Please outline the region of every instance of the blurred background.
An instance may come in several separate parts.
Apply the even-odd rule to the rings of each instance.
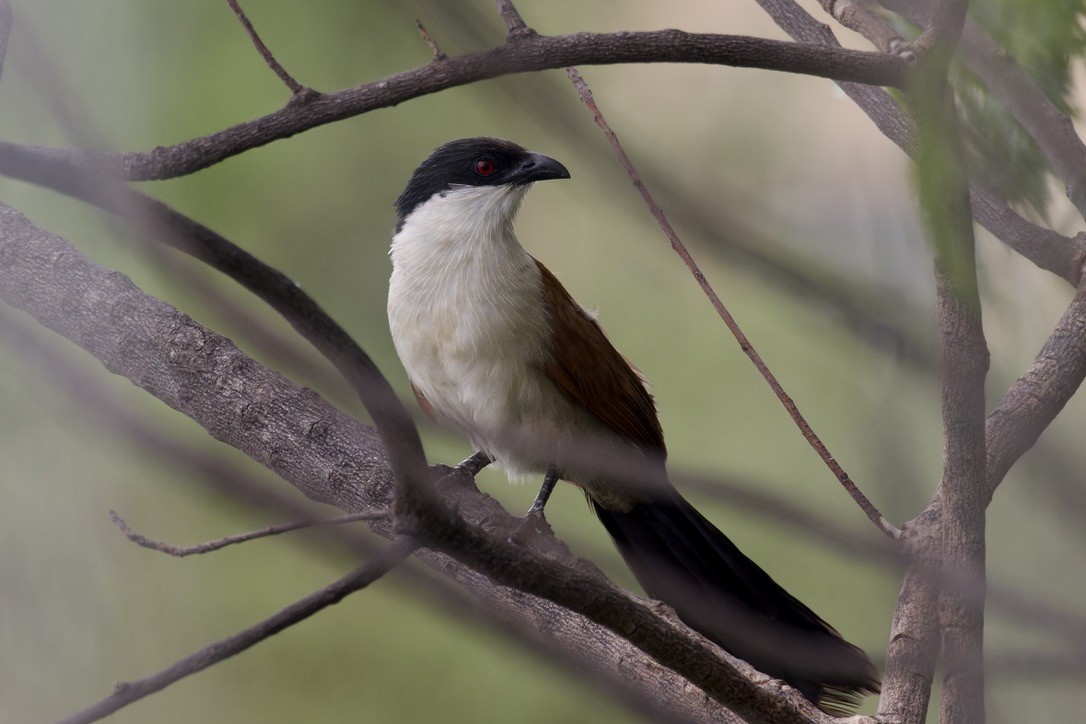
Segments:
[[[688,474],[763,494],[815,517],[853,543],[842,545],[741,504],[686,487],[692,500],[775,578],[881,663],[901,574],[872,555],[881,537],[836,483],[732,339],[649,215],[561,70],[473,84],[313,130],[233,158],[189,177],[141,187],[290,275],[356,338],[403,394],[411,396],[384,320],[394,200],[433,146],[469,135],[500,135],[562,160],[574,178],[532,190],[518,223],[519,237],[603,323],[614,343],[652,380],[678,484]],[[830,81],[763,71],[686,64],[581,68],[642,176],[751,340],[845,469],[891,521],[900,524],[922,510],[939,480],[941,444],[930,255],[914,205],[908,161]],[[141,677],[267,616],[346,572],[354,561],[323,550],[319,538],[300,533],[177,561],[128,543],[108,520],[112,508],[150,537],[184,545],[277,522],[193,483],[191,474],[140,450],[64,391],[7,337],[0,339],[0,722],[54,721],[108,694],[114,681]],[[113,716],[116,722],[564,722],[637,721],[633,714],[491,630],[463,622],[416,595],[395,573],[319,616]],[[257,54],[225,2],[149,3],[138,0],[12,0],[17,17],[0,86],[0,139],[34,144],[144,150],[193,138],[274,111],[289,95]],[[122,222],[56,194],[0,178],[0,199],[154,294],[236,341],[247,352],[358,416],[365,415],[345,384],[268,309],[238,286],[178,254],[149,251]],[[286,68],[303,83],[325,92],[377,79],[431,60],[413,22],[418,17],[447,54],[500,44],[505,32],[490,1],[364,2],[262,0],[245,5],[255,26]],[[1086,409],[1080,395],[1011,473],[988,511],[990,584],[1071,614],[1084,614],[1082,430]],[[1072,721],[1081,716],[1083,671],[1025,667],[1026,655],[1075,654],[1049,618],[1035,611],[1013,614],[993,599],[987,621],[990,722]],[[1019,258],[982,232],[978,242],[986,330],[992,355],[988,405],[993,406],[1034,356],[1073,294],[1069,286]],[[545,34],[666,28],[785,38],[753,2],[556,1],[519,4],[528,24]],[[41,338],[157,429],[287,491],[290,487],[64,341],[41,330]],[[558,535],[623,585],[638,590],[578,491],[563,485],[547,510]],[[520,515],[536,488],[508,486],[500,472],[486,471],[479,485]],[[426,430],[429,460],[454,463],[471,451],[459,435]],[[1081,224],[1058,198],[1044,212],[1055,229],[1074,234]],[[868,47],[835,25],[846,45]]]

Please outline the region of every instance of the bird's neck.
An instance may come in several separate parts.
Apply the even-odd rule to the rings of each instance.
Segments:
[[[532,258],[520,244],[513,230],[513,222],[527,187],[467,187],[450,189],[419,206],[403,223],[394,237],[391,248],[394,287],[399,287],[399,291],[427,297],[444,296],[457,289],[470,290],[483,294],[502,294],[501,286],[525,284],[528,278],[538,284],[538,275]]]

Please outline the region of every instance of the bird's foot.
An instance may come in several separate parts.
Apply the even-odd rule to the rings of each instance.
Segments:
[[[542,506],[533,505],[526,515],[517,522],[508,538],[510,542],[520,545],[524,545],[532,533],[547,536],[554,536],[553,530],[546,518]]]

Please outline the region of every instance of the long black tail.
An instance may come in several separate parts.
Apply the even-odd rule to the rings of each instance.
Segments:
[[[743,553],[722,533],[675,491],[669,491],[667,500],[638,504],[627,512],[609,510],[588,498],[630,568],[649,595],[670,605],[687,625],[767,674],[782,679],[830,714],[846,714],[858,704],[864,692],[878,692],[879,684],[875,668],[863,651],[845,641],[835,630],[773,580]]]

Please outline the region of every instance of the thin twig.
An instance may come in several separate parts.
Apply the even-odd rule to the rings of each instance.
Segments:
[[[440,49],[436,42],[429,33],[419,18],[415,18],[415,25],[424,41],[430,49],[433,55],[433,60],[436,62],[446,59],[447,55]]]
[[[380,519],[390,519],[390,513],[385,511],[359,512],[322,520],[299,520],[271,526],[241,534],[233,535],[191,546],[177,546],[154,540],[134,531],[130,527],[116,512],[111,510],[110,515],[113,522],[129,540],[145,548],[161,552],[174,557],[183,557],[216,551],[227,546],[315,526],[337,525],[360,521],[370,521]]]
[[[272,616],[238,633],[209,645],[191,655],[152,675],[136,681],[117,683],[112,694],[93,705],[62,720],[60,724],[83,724],[99,720],[121,708],[163,689],[181,679],[198,672],[237,654],[304,620],[374,582],[401,562],[418,547],[413,543],[401,541],[392,545],[373,560],[345,576],[281,610]]]
[[[237,0],[226,0],[249,35],[253,44],[266,63],[288,88],[294,97],[305,97],[317,95],[315,91],[299,83],[277,60],[262,40]]]
[[[804,418],[793,401],[756,351],[712,287],[670,224],[661,208],[656,203],[594,100],[591,91],[578,71],[571,67],[566,70],[582,100],[591,111],[596,122],[602,130],[623,167],[676,252],[685,264],[745,353],[782,403],[808,442],[853,499],[880,531],[892,539],[900,538],[901,531],[889,522],[860,490],[832,455]]]

